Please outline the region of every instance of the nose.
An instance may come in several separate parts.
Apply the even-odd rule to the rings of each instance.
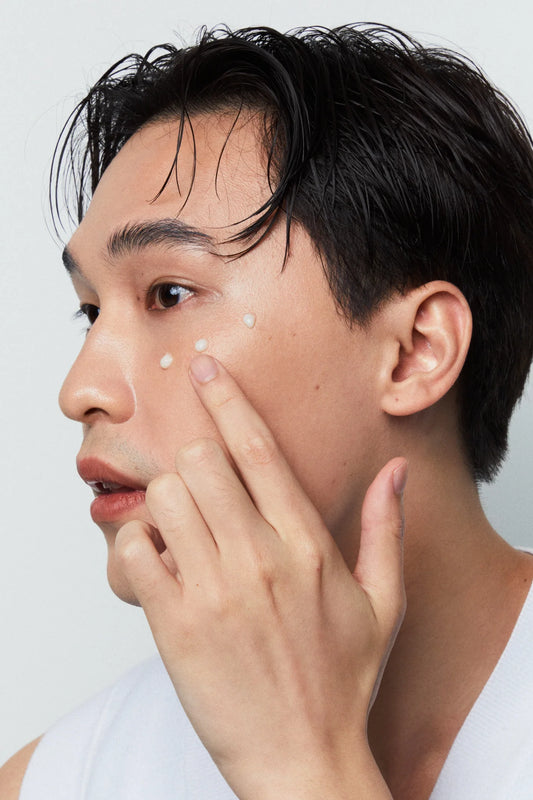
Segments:
[[[136,402],[135,393],[131,374],[132,368],[131,354],[134,343],[105,330],[100,324],[90,331],[78,356],[64,382],[59,395],[59,404],[62,411],[69,418],[89,425],[97,419],[103,418],[112,423],[126,422],[134,413]]]

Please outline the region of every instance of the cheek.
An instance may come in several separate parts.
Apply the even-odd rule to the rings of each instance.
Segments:
[[[354,497],[358,497],[365,480],[365,463],[374,439],[379,416],[372,401],[367,359],[359,357],[350,340],[347,344],[343,337],[345,332],[329,331],[322,337],[315,337],[287,329],[258,352],[251,350],[241,356],[241,362],[233,367],[233,372],[252,404],[270,427],[302,486],[332,528],[353,506]]]
[[[194,346],[198,340],[209,337],[207,352],[216,355],[216,337],[204,326],[185,334],[169,326],[157,332],[146,346],[136,365],[136,374],[134,380],[136,399],[135,417],[131,419],[131,437],[140,451],[153,459],[161,472],[173,470],[175,456],[180,447],[197,438],[217,435],[215,426],[200,402],[188,375],[190,361],[197,353]]]
[[[172,324],[156,329],[137,362],[135,379],[139,421],[156,436],[159,429],[166,428],[166,438],[183,435],[185,442],[197,437],[216,434],[213,423],[201,404],[190,381],[188,373],[191,359],[201,351],[217,358],[236,379],[245,388],[246,380],[263,371],[263,365],[270,361],[276,347],[273,337],[265,328],[264,315],[262,324],[258,322],[253,311],[249,310],[251,303],[233,301],[218,309],[211,308],[203,314],[177,315]]]
[[[242,320],[241,306],[223,319],[210,319],[177,343],[169,337],[154,343],[138,381],[143,388],[138,397],[138,430],[143,449],[153,456],[163,472],[173,470],[175,454],[180,447],[196,438],[209,437],[222,441],[216,427],[200,402],[188,377],[189,360],[195,355],[194,343],[201,338],[208,340],[207,352],[220,360],[237,381],[252,405],[270,427],[302,486],[324,517],[333,533],[358,506],[367,461],[375,431],[375,417],[368,385],[369,358],[363,357],[360,344],[336,318],[313,328],[303,318],[289,326],[284,319],[276,319],[264,309],[259,312],[253,328],[248,328]],[[166,351],[173,356],[172,364],[165,371],[158,363]],[[249,313],[256,310],[251,303]]]

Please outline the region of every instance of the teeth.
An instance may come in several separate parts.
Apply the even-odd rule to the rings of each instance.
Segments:
[[[121,489],[125,491],[131,491],[131,489],[120,484],[108,481],[87,481],[88,485],[94,490],[101,493],[106,492],[110,492],[117,491]]]

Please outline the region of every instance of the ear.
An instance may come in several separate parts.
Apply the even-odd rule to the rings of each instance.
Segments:
[[[382,374],[382,410],[397,417],[412,414],[431,406],[444,396],[455,383],[461,371],[469,349],[472,330],[472,318],[469,305],[460,290],[452,284],[442,281],[434,281],[417,288],[394,300],[383,310],[388,317],[386,327],[388,339],[385,351],[385,368]]]

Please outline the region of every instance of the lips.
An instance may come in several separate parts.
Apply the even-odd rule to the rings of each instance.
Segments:
[[[90,508],[91,517],[95,523],[110,522],[117,522],[128,515],[132,518],[131,512],[145,502],[145,485],[137,478],[123,473],[106,463],[93,457],[86,457],[77,462],[77,468],[81,477],[91,488],[95,496]]]

